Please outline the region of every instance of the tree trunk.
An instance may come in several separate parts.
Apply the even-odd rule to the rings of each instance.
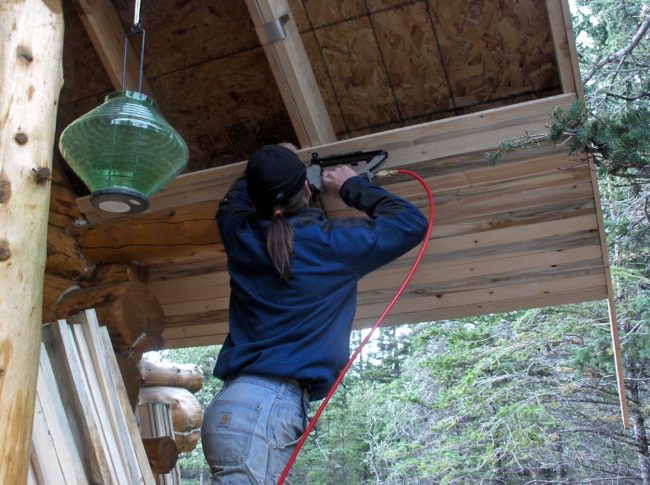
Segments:
[[[50,183],[47,177],[51,170],[56,118],[56,108],[62,83],[63,14],[60,0],[16,0],[0,2],[0,142],[0,279],[2,286],[0,303],[0,483],[26,484],[31,444],[31,437],[42,320],[42,302]]]
[[[638,458],[641,477],[643,485],[650,485],[650,461],[648,439],[645,426],[645,419],[640,410],[643,406],[639,399],[638,385],[634,382],[629,388],[631,401],[638,404],[638,406],[633,406],[630,411],[633,435],[636,446],[636,450]]]
[[[200,390],[203,384],[203,372],[197,365],[189,364],[155,363],[145,360],[141,360],[139,365],[144,387],[163,386],[182,387],[194,393]]]
[[[165,474],[172,470],[176,464],[178,457],[178,450],[175,442],[171,437],[165,436],[153,438],[143,438],[144,448],[151,467],[154,474]]]

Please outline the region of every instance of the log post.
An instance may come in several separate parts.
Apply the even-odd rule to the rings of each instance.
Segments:
[[[0,297],[0,431],[0,483],[26,484],[30,453],[36,381],[41,337],[43,284],[46,255],[46,241],[52,160],[58,99],[62,85],[63,13],[60,0],[17,0],[9,2],[0,2],[0,172],[0,279],[2,286]]]

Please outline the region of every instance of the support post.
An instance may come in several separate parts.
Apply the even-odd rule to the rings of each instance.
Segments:
[[[0,199],[0,280],[2,284],[0,295],[0,431],[0,483],[19,484],[27,481],[37,374],[41,337],[43,284],[46,256],[46,242],[52,159],[58,98],[62,86],[63,12],[60,0],[16,0],[11,2],[0,2],[0,159],[0,178],[3,195]]]

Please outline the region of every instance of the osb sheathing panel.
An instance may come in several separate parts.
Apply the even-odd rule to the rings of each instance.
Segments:
[[[149,79],[224,57],[233,55],[258,47],[259,43],[244,0],[166,0],[164,1],[142,1],[140,17],[141,24],[148,32],[145,62],[145,68]],[[133,0],[114,0],[114,4],[124,26],[130,26],[133,22]]]
[[[542,0],[492,1],[390,0],[288,0],[338,139],[344,139],[557,94],[559,83],[545,4]],[[297,140],[243,0],[171,0],[163,2],[142,2],[140,19],[148,34],[145,50],[145,74],[154,92],[150,93],[162,112],[187,141],[190,148],[189,172],[247,159],[252,148],[268,142]],[[107,93],[114,90],[75,11],[66,0],[66,41],[64,57],[64,84],[59,129],[101,102]],[[133,19],[133,1],[112,0],[126,32],[130,30]],[[137,36],[133,38],[134,48],[140,44]]]
[[[453,108],[448,84],[445,78],[445,72],[440,57],[426,4],[416,3],[404,7],[378,13],[372,16],[372,22],[377,35],[377,40],[382,53],[400,118],[412,118]]]
[[[454,1],[430,0],[430,5],[444,62],[448,71],[452,94],[457,106],[462,107],[488,100],[503,98],[518,94],[540,90],[559,84],[557,68],[555,63],[554,50],[545,2],[541,0],[497,1]]]
[[[190,171],[237,162],[247,158],[251,149],[261,141],[276,142],[284,140],[295,141],[295,136],[279,93],[269,87],[275,84],[262,49],[258,48],[232,56],[228,56],[203,63],[149,80],[164,110],[165,116],[172,125],[181,129],[190,149]]]
[[[540,0],[486,2],[474,1],[401,1],[395,0],[347,1],[291,0],[291,5],[318,82],[338,137],[344,138],[433,120],[552,95],[559,93],[559,81],[545,4]]]

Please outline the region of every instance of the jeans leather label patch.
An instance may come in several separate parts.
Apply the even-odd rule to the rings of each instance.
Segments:
[[[217,426],[222,427],[228,427],[231,421],[232,413],[230,412],[222,412],[218,414]]]

